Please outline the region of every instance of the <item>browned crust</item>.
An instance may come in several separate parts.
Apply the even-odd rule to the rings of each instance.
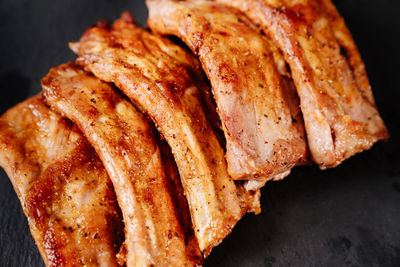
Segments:
[[[307,160],[307,150],[304,134],[302,119],[296,94],[287,78],[281,77],[286,74],[284,63],[278,70],[276,59],[281,57],[278,50],[274,48],[272,43],[258,31],[246,17],[237,10],[221,4],[202,1],[174,1],[155,0],[147,2],[150,13],[148,22],[152,30],[165,34],[176,35],[184,41],[199,58],[210,81],[225,134],[227,149],[226,157],[230,175],[235,179],[262,179],[267,180],[286,172],[295,166],[304,164]]]
[[[116,265],[116,255],[122,242],[123,226],[112,185],[101,162],[92,148],[70,121],[63,119],[52,112],[41,103],[41,96],[36,96],[23,102],[5,113],[0,120],[0,163],[9,176],[17,193],[30,226],[32,235],[47,266],[99,265],[99,259],[110,265]],[[72,212],[70,205],[64,203],[69,201],[75,203],[75,199],[79,194],[69,190],[83,181],[81,188],[90,194],[96,192],[87,199],[93,206],[75,207]],[[63,144],[58,143],[58,138],[66,138]],[[90,229],[91,233],[90,237],[84,230]],[[100,255],[105,252],[111,254],[106,257]],[[79,228],[74,222],[79,220]],[[94,206],[95,203],[102,206]]]
[[[240,203],[234,183],[227,173],[224,152],[204,113],[199,90],[206,86],[200,70],[200,65],[195,58],[186,51],[168,40],[152,34],[134,25],[129,15],[125,14],[110,27],[102,25],[88,29],[83,35],[80,41],[69,45],[79,56],[77,63],[83,66],[97,77],[108,82],[112,82],[138,106],[151,117],[156,124],[157,128],[170,145],[178,166],[184,191],[187,198],[196,235],[202,250],[210,249],[220,243],[231,231],[234,225],[248,209],[247,203]]]
[[[157,265],[161,266],[178,265],[191,266],[202,263],[199,249],[193,246],[191,251],[186,250],[185,233],[169,190],[168,185],[170,181],[162,162],[160,152],[153,131],[148,122],[133,106],[109,85],[86,73],[74,64],[70,63],[53,68],[42,81],[43,93],[46,101],[50,106],[76,123],[94,147],[102,160],[114,185],[120,206],[124,217],[126,238],[125,243],[127,251],[126,261],[128,266],[146,266]]]
[[[273,39],[283,52],[286,60],[290,66],[300,99],[310,151],[313,159],[321,168],[334,167],[350,156],[370,148],[376,141],[388,139],[389,134],[376,108],[364,66],[356,46],[343,20],[330,0],[306,0],[302,1],[284,0],[280,1],[264,0],[217,0],[221,2],[236,7],[244,12],[268,34]]]

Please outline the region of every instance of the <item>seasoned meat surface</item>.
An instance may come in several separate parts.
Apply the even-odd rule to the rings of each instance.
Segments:
[[[180,219],[183,215],[178,212],[189,212],[179,209],[170,190],[171,180],[167,171],[172,171],[162,163],[160,151],[152,129],[147,120],[125,99],[110,85],[90,76],[76,66],[70,63],[53,68],[47,76],[42,80],[43,92],[46,101],[51,107],[75,122],[96,150],[104,164],[114,185],[120,207],[124,218],[126,239],[125,244],[127,251],[126,260],[127,266],[194,266],[201,263],[201,255],[195,238],[185,236],[186,230]]]
[[[229,172],[233,178],[251,180],[267,180],[277,176],[287,175],[292,167],[305,163],[307,156],[307,148],[304,136],[303,124],[296,91],[290,79],[282,76],[287,74],[284,60],[279,51],[268,38],[262,35],[242,13],[235,9],[221,4],[207,1],[186,1],[151,0],[147,1],[149,9],[149,19],[148,23],[151,29],[162,34],[175,35],[183,40],[199,58],[210,81],[225,135],[227,151],[226,156]]]
[[[162,135],[170,145],[178,166],[185,194],[187,198],[195,231],[201,250],[208,254],[211,248],[217,245],[229,234],[236,223],[248,209],[247,201],[242,202],[235,184],[228,174],[223,150],[205,115],[202,104],[200,90],[208,90],[201,71],[200,65],[197,60],[186,51],[168,40],[152,34],[134,25],[130,14],[126,13],[110,27],[102,25],[88,29],[79,41],[70,45],[73,51],[79,55],[77,62],[99,78],[108,82],[113,82],[116,86],[153,119]]]
[[[110,179],[96,153],[87,141],[72,123],[49,110],[41,101],[41,96],[36,96],[21,103],[7,111],[0,119],[0,164],[7,173],[21,202],[23,210],[28,219],[31,231],[44,261],[47,266],[116,266],[116,255],[123,240],[123,225],[116,199]]]
[[[216,0],[218,2],[233,6],[243,11],[272,38],[283,52],[286,60],[290,66],[292,74],[300,99],[310,151],[313,159],[321,168],[334,167],[350,156],[369,148],[377,141],[388,138],[388,133],[375,105],[363,62],[349,31],[345,25],[343,20],[330,0]]]

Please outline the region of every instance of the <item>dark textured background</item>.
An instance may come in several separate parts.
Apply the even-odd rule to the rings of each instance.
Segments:
[[[221,245],[214,249],[205,266],[400,266],[400,119],[399,61],[400,5],[398,0],[336,0],[335,2],[353,34],[366,64],[378,107],[391,132],[390,142],[377,144],[373,149],[346,161],[338,168],[322,172],[313,167],[296,168],[288,178],[281,182],[269,183],[262,193],[263,212],[260,216],[247,215]],[[145,24],[147,13],[143,1],[81,0],[56,1],[46,0],[0,0],[0,113],[15,104],[40,91],[40,80],[50,68],[75,58],[66,45],[70,41],[77,40],[87,27],[103,18],[114,20],[123,10],[130,10],[141,26]],[[34,243],[16,195],[5,173],[0,170],[0,266],[43,266],[42,262]]]

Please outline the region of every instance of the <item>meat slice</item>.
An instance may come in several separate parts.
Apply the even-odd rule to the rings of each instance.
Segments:
[[[9,177],[20,200],[24,212],[28,219],[31,231],[44,261],[47,266],[117,266],[116,255],[123,240],[123,225],[112,184],[101,162],[91,146],[70,121],[62,118],[44,106],[41,100],[41,96],[36,96],[21,103],[7,111],[0,119],[0,164],[5,170]]]
[[[97,152],[104,164],[114,185],[125,223],[125,245],[127,250],[126,261],[128,266],[193,266],[201,263],[201,255],[195,238],[185,235],[188,229],[183,229],[183,225],[180,219],[185,210],[179,210],[171,195],[170,186],[171,180],[167,171],[173,170],[163,165],[159,148],[152,129],[149,124],[135,108],[109,85],[87,74],[78,67],[71,63],[58,66],[50,70],[49,74],[42,80],[43,94],[46,102],[54,109],[67,117],[77,124]]]
[[[170,146],[178,166],[185,194],[187,198],[195,231],[201,250],[208,254],[211,248],[219,244],[226,235],[230,233],[236,223],[248,209],[246,194],[238,196],[239,192],[235,184],[228,174],[223,151],[213,130],[204,113],[200,96],[199,90],[208,90],[207,85],[204,81],[199,63],[186,51],[168,40],[152,34],[134,25],[130,14],[126,13],[110,27],[102,25],[88,29],[79,41],[70,45],[73,51],[79,55],[77,62],[99,78],[108,82],[113,82],[116,86],[153,119],[159,130]]]
[[[186,1],[150,0],[146,2],[149,8],[149,19],[148,23],[152,30],[164,34],[175,35],[182,39],[200,59],[204,69],[212,85],[212,91],[215,98],[226,139],[228,169],[231,176],[236,179],[259,180],[265,181],[274,177],[287,175],[292,167],[306,163],[307,156],[307,148],[304,136],[303,122],[295,89],[288,78],[282,76],[287,74],[285,67],[285,62],[279,52],[268,39],[259,32],[243,14],[233,8],[220,4],[207,1]]]
[[[219,2],[231,5],[243,11],[269,35],[273,38],[284,54],[286,60],[290,66],[292,74],[300,99],[310,151],[313,159],[321,168],[334,167],[350,156],[370,148],[377,141],[388,138],[388,132],[376,108],[364,66],[356,46],[343,20],[330,0],[217,0]]]

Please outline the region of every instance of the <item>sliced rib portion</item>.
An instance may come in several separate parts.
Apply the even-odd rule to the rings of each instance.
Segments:
[[[128,266],[180,266],[201,264],[200,250],[190,246],[185,241],[185,230],[182,226],[178,209],[173,200],[168,185],[171,181],[161,160],[161,155],[151,127],[138,111],[109,85],[87,74],[76,66],[72,64],[64,64],[51,70],[49,74],[42,80],[43,92],[46,101],[50,106],[76,123],[94,147],[102,160],[114,185],[124,219],[125,225],[127,256],[126,261]]]
[[[184,192],[178,171],[175,161],[170,148],[164,140],[160,142],[160,148],[163,165],[167,174],[169,178],[169,182],[167,186],[171,196],[176,204],[177,209],[177,213],[182,225],[184,233],[185,243],[187,246],[187,254],[202,258],[199,248],[198,242],[195,236],[190,214],[187,201]],[[201,264],[201,259],[194,263]]]
[[[101,25],[88,29],[79,42],[71,44],[72,50],[79,55],[77,62],[102,80],[115,83],[126,95],[153,119],[161,133],[170,145],[178,166],[185,194],[187,198],[196,234],[201,250],[208,252],[213,247],[220,243],[247,210],[247,203],[241,204],[236,186],[232,179],[228,175],[223,151],[204,113],[198,90],[207,90],[206,85],[202,77],[200,65],[188,52],[168,40],[152,34],[134,25],[130,14],[126,13],[109,28]]]
[[[284,54],[287,61],[290,66],[300,99],[310,151],[314,160],[321,168],[334,167],[350,156],[369,148],[377,141],[388,138],[388,133],[384,124],[378,113],[362,60],[351,36],[342,19],[330,0],[217,0],[238,8],[244,12],[270,36],[274,39]]]
[[[239,11],[221,4],[205,1],[187,1],[149,0],[149,25],[153,30],[164,34],[175,35],[182,39],[200,59],[204,69],[212,85],[212,91],[215,98],[225,135],[227,150],[226,156],[230,175],[236,179],[255,179],[268,180],[278,175],[287,174],[291,168],[305,162],[307,151],[301,114],[294,87],[290,85],[290,81],[282,77],[285,72],[285,63],[278,51]]]
[[[62,118],[45,107],[41,100],[41,96],[36,96],[23,102],[6,112],[0,120],[0,164],[5,170],[9,177],[20,200],[24,212],[28,219],[31,231],[44,261],[47,266],[116,266],[116,255],[123,240],[123,225],[116,199],[111,182],[101,162],[91,146],[70,121]]]

